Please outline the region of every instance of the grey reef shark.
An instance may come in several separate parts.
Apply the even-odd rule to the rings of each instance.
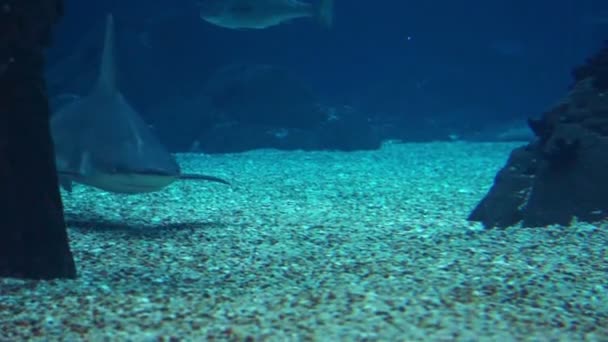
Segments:
[[[140,116],[129,103],[117,87],[117,83],[114,56],[114,33],[113,16],[108,13],[106,21],[104,47],[97,81],[89,94],[59,109],[51,119],[51,132],[54,143],[57,170],[61,185],[66,191],[71,191],[73,181],[114,193],[133,194],[159,191],[177,180],[202,180],[230,184],[225,180],[212,176],[193,174],[183,174],[174,156],[165,148]]]
[[[317,4],[314,4],[297,0],[204,0],[199,2],[201,19],[215,25],[225,28],[238,30],[249,29],[264,29],[292,21],[299,18],[316,18],[321,25],[327,28],[331,28],[333,21],[333,14],[334,0],[319,0]]]

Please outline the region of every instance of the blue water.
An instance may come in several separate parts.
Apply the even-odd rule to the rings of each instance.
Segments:
[[[380,3],[358,0],[336,1],[334,26],[328,31],[311,20],[303,19],[264,30],[228,30],[200,20],[195,2],[166,0],[86,3],[66,0],[66,14],[56,30],[55,44],[48,54],[49,69],[62,76],[60,81],[50,81],[51,96],[67,93],[83,94],[88,90],[93,79],[82,71],[95,71],[105,13],[112,12],[116,18],[119,67],[122,91],[172,151],[189,151],[196,142],[208,152],[240,151],[260,147],[319,149],[330,148],[345,149],[376,148],[379,140],[393,139],[414,140],[442,140],[450,137],[493,136],[495,131],[539,115],[562,96],[571,82],[570,71],[598,48],[608,33],[608,4],[597,0],[485,1],[431,2],[385,1]],[[207,109],[188,104],[175,109],[171,104],[197,101],[219,69],[233,64],[278,66],[285,69],[293,80],[309,91],[320,106],[334,108],[349,108],[350,112],[339,118],[356,117],[350,121],[339,123],[344,131],[356,126],[361,131],[374,129],[369,144],[354,144],[349,136],[337,142],[321,140],[313,144],[303,142],[317,137],[318,133],[298,132],[299,125],[289,123],[308,117],[304,112],[285,113],[281,122],[255,121],[267,112],[266,108],[248,109],[251,119],[247,123],[265,127],[238,126],[243,120],[231,118],[201,120],[201,112]],[[217,143],[215,136],[227,133],[207,130],[210,126],[232,124],[236,121],[234,136]],[[258,89],[269,97],[257,97],[272,108],[273,88],[260,84]],[[275,132],[285,130],[292,135],[276,139]],[[238,130],[255,131],[250,142],[242,133]],[[54,68],[70,56],[76,56],[66,65]],[[324,120],[311,120],[318,127]],[[286,111],[282,105],[276,111]]]

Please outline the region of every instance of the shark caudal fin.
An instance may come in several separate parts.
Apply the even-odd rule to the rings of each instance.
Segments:
[[[319,21],[323,26],[327,28],[331,28],[333,24],[334,10],[334,0],[320,0],[320,2],[317,11],[317,17]]]

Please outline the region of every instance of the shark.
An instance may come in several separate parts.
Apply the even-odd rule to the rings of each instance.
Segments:
[[[298,18],[312,17],[317,19],[319,23],[328,28],[332,27],[334,0],[320,0],[317,5],[297,0],[204,0],[199,2],[201,19],[218,26],[226,28],[239,30],[244,29],[264,29],[285,23]]]
[[[71,192],[73,182],[90,186],[113,193],[135,194],[159,191],[178,180],[199,180],[230,184],[225,180],[214,176],[182,173],[178,162],[154,134],[150,128],[122,94],[117,86],[114,49],[114,21],[112,13],[106,16],[104,45],[96,83],[88,94],[62,107],[52,116],[50,124],[55,153],[56,168],[62,188]]]

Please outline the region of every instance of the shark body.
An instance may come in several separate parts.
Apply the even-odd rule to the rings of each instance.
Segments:
[[[62,186],[69,191],[73,181],[111,192],[130,194],[158,191],[179,179],[194,179],[218,182],[227,184],[229,183],[217,177],[202,175],[187,175],[182,173],[176,160],[161,143],[119,90],[116,83],[116,75],[114,57],[114,39],[113,18],[111,14],[107,15],[103,54],[97,82],[89,94],[60,109],[51,119],[51,131],[54,143],[57,169]]]

